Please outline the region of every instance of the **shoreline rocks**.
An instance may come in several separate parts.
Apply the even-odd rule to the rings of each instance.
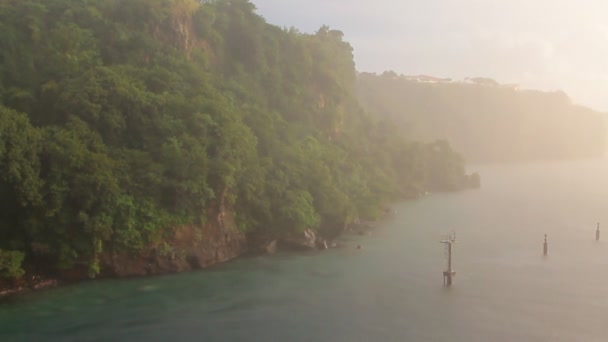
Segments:
[[[294,234],[290,236],[283,238],[279,240],[279,245],[281,249],[298,250],[317,250],[317,234],[310,229],[306,229],[303,233],[298,234]]]
[[[51,278],[47,278],[36,275],[21,279],[11,282],[5,281],[0,283],[0,300],[2,300],[14,296],[45,289],[53,288],[62,285],[58,279]]]
[[[184,226],[176,229],[173,238],[156,246],[152,246],[135,254],[126,252],[115,253],[110,251],[101,256],[102,272],[97,278],[122,278],[152,276],[201,269],[249,254],[274,254],[279,251],[292,252],[301,252],[318,251],[338,247],[337,243],[310,229],[280,238],[247,237],[235,227],[232,216],[226,213],[220,222],[213,222],[203,227],[193,226]],[[12,282],[0,280],[0,300],[25,293],[46,289],[69,283],[74,283],[90,279],[86,267],[79,267],[66,271],[54,277],[28,276]],[[357,221],[344,227],[343,233],[348,232],[366,236],[374,227],[372,221]],[[391,210],[385,210],[386,217]]]

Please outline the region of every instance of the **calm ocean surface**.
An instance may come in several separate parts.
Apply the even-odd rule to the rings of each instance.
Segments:
[[[389,341],[608,341],[608,161],[582,161],[506,166],[480,166],[472,169],[482,174],[482,189],[458,193],[431,195],[417,201],[395,204],[395,216],[381,223],[368,237],[344,237],[342,247],[321,253],[268,256],[242,259],[204,271],[164,277],[91,282],[23,296],[0,305],[0,341]],[[454,247],[454,265],[457,275],[451,288],[442,287],[442,274],[446,261],[440,239],[452,231],[456,231],[458,242]],[[595,222],[604,222],[601,241],[595,242]],[[546,232],[549,242],[549,256],[542,257],[542,240]],[[355,250],[355,244],[362,244],[363,250]]]

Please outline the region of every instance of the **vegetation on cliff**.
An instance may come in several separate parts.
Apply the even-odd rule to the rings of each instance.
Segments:
[[[586,158],[603,156],[606,142],[606,127],[601,113],[573,104],[564,92],[545,92],[519,89],[514,85],[502,85],[489,78],[474,78],[461,82],[422,76],[414,77],[399,75],[393,72],[386,72],[381,75],[362,73],[357,77],[357,94],[362,106],[371,110],[381,118],[391,120],[399,124],[400,132],[414,139],[429,141],[436,139],[445,139],[469,161],[481,161],[502,162]]]
[[[314,35],[268,25],[255,11],[253,4],[246,0],[203,1],[185,0],[9,0],[0,2],[0,277],[22,275],[21,263],[56,270],[86,267],[91,277],[100,273],[104,254],[128,253],[134,257],[150,246],[173,248],[163,243],[172,230],[182,225],[205,225],[211,216],[229,210],[241,230],[250,234],[279,235],[302,230],[340,228],[359,217],[376,217],[382,204],[402,196],[414,196],[428,190],[457,190],[466,184],[463,161],[445,142],[419,143],[405,141],[389,122],[373,120],[358,104],[354,91],[356,76],[351,46],[342,40],[342,32],[322,27]]]

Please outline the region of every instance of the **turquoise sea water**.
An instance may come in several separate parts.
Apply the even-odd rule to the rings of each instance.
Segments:
[[[474,169],[482,174],[482,189],[450,194],[433,194],[417,201],[395,204],[395,216],[381,223],[368,237],[345,236],[342,247],[321,253],[276,255],[241,259],[200,272],[141,279],[96,281],[23,296],[0,305],[0,341],[468,341],[608,341],[608,226],[608,163],[604,161],[584,161],[505,166],[479,166]],[[442,273],[446,262],[440,238],[456,230],[458,242],[454,247],[454,265],[457,275],[451,288],[442,287]],[[602,241],[595,242],[595,222],[605,222]],[[542,257],[542,242],[545,232],[549,240],[549,256]],[[363,250],[355,250],[356,243],[363,245]]]

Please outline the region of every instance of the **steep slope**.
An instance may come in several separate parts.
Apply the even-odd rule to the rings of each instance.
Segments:
[[[469,161],[493,161],[504,162],[598,157],[604,155],[606,134],[605,124],[601,114],[590,109],[574,105],[563,92],[553,93],[519,89],[511,85],[501,85],[489,79],[477,78],[464,83],[427,77],[412,78],[390,72],[381,75],[365,73],[359,74],[357,82],[357,93],[362,105],[380,116],[400,123],[401,131],[412,138],[427,141],[437,139],[446,139]]]
[[[239,255],[246,250],[246,236],[272,239],[313,229],[329,235],[360,218],[378,217],[384,203],[405,196],[411,197],[428,190],[458,190],[470,184],[462,159],[445,142],[414,143],[403,140],[390,124],[376,122],[360,108],[353,91],[356,77],[351,46],[342,40],[342,32],[323,27],[315,34],[305,34],[268,25],[247,0],[204,1],[180,0],[25,0],[0,2],[0,250],[0,277],[19,278],[26,273],[47,273],[73,277],[108,275],[135,275],[198,268]]]

